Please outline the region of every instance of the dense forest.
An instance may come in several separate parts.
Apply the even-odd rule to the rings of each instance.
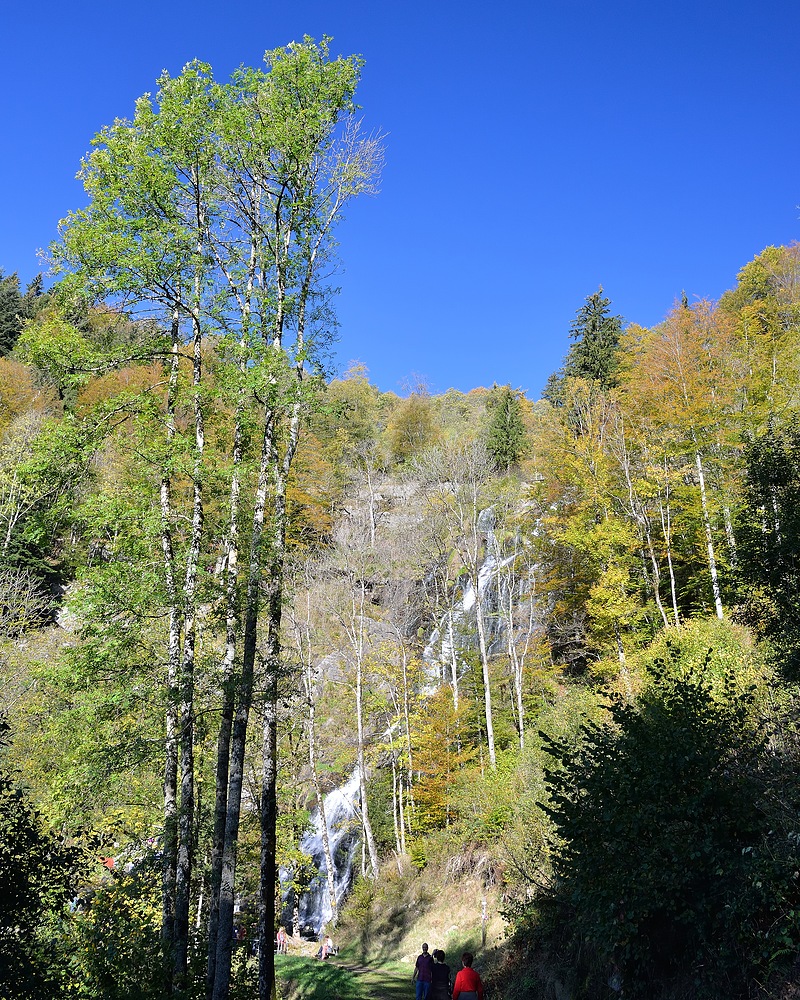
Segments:
[[[283,923],[299,941],[302,902],[312,890],[326,899],[326,926],[359,934],[364,956],[398,885],[423,876],[437,886],[477,878],[503,915],[508,935],[483,969],[496,997],[795,997],[800,929],[800,737],[797,708],[800,667],[800,246],[769,247],[744,264],[719,302],[682,300],[652,329],[620,318],[602,288],[589,293],[564,336],[565,358],[538,401],[509,385],[432,395],[421,382],[402,395],[378,391],[361,361],[336,378],[329,367],[336,326],[331,287],[336,226],[351,199],[378,190],[382,140],[362,130],[354,102],[361,64],[309,39],[267,54],[265,70],[240,70],[225,84],[197,61],[97,136],[81,170],[88,206],[62,220],[49,288],[0,274],[0,877],[0,980],[7,999],[67,996],[89,1000],[274,996],[274,931]],[[353,788],[352,879],[334,884],[337,861],[325,837],[321,866],[302,847],[313,815],[346,783]],[[234,943],[243,912],[250,922],[251,960]]]

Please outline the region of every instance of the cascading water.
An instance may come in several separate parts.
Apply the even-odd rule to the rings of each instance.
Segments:
[[[482,599],[483,615],[489,641],[489,653],[494,652],[497,643],[502,637],[503,622],[499,610],[505,598],[500,571],[515,559],[515,555],[500,558],[494,532],[495,514],[491,507],[480,514],[477,527],[486,537],[485,555],[477,573],[477,595],[474,581],[466,578],[460,598],[450,607],[434,630],[423,652],[423,660],[428,667],[429,683],[438,684],[455,667],[459,676],[466,670],[461,651],[473,648],[475,644],[474,614],[478,593]]]
[[[345,784],[333,790],[324,797],[324,807],[330,852],[334,869],[334,888],[337,905],[350,888],[353,876],[353,860],[358,842],[361,825],[358,815],[359,777],[356,769]],[[309,890],[302,895],[299,906],[299,924],[301,932],[308,936],[318,937],[333,915],[327,879],[327,866],[323,844],[321,813],[317,808],[311,815],[312,829],[305,834],[299,843],[300,850],[312,858],[312,863],[320,875],[315,877]],[[289,911],[285,915],[285,923],[293,922],[293,915]],[[291,902],[284,897],[288,911]]]
[[[474,623],[476,592],[472,580],[467,580],[459,596],[430,637],[423,654],[423,660],[428,666],[428,681],[431,691],[454,666],[460,675],[465,669],[462,652],[476,644]],[[345,784],[324,796],[324,809],[334,872],[334,882],[337,905],[348,891],[353,880],[353,860],[361,831],[358,813],[359,777],[356,769]],[[500,558],[494,534],[495,512],[490,508],[480,515],[478,529],[486,538],[485,555],[477,576],[477,590],[482,600],[491,651],[503,637],[503,620],[499,610],[508,597],[500,571],[515,559],[515,555]],[[301,840],[299,849],[310,856],[319,873],[311,887],[301,898],[299,906],[299,923],[301,932],[317,938],[332,916],[320,812],[316,809],[311,816],[312,828]],[[293,923],[288,892],[283,899],[286,904],[284,922]]]

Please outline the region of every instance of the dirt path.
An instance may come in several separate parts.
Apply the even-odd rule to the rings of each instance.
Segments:
[[[413,1000],[415,993],[410,971],[404,975],[394,969],[390,970],[382,967],[372,967],[337,961],[339,967],[346,970],[358,979],[364,990],[365,994],[375,1000]]]

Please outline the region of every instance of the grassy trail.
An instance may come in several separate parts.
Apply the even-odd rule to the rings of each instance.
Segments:
[[[414,992],[410,969],[395,965],[367,966],[334,959],[323,962],[312,958],[288,956],[276,959],[276,973],[281,986],[279,996],[284,1000],[413,1000]]]
[[[343,963],[341,967],[350,972],[362,986],[366,1000],[411,1000],[415,994],[415,989],[408,971],[400,972],[397,968],[377,967],[367,967]]]

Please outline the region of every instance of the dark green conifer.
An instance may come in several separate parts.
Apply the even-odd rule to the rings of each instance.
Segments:
[[[40,302],[43,290],[43,279],[40,273],[29,284],[24,295],[20,291],[19,279],[16,272],[5,277],[0,268],[0,357],[10,354],[24,326],[24,321],[34,315]]]
[[[575,342],[570,348],[564,366],[566,376],[583,378],[598,383],[602,389],[612,388],[617,384],[616,375],[618,364],[617,353],[622,326],[622,317],[612,315],[610,311],[611,300],[602,296],[602,285],[598,291],[588,296],[584,305],[579,309],[570,329],[570,336]]]
[[[603,289],[601,285],[598,291],[588,296],[584,304],[578,311],[570,329],[570,336],[575,342],[571,345],[562,368],[550,376],[543,392],[543,397],[556,407],[564,404],[564,381],[569,378],[582,378],[595,384],[604,391],[617,385],[618,349],[623,320],[621,316],[610,314],[611,299],[603,297]]]
[[[499,387],[495,383],[487,401],[487,408],[490,418],[486,434],[486,447],[497,469],[507,471],[519,462],[525,450],[525,432],[519,391],[512,390],[509,385]]]
[[[17,273],[12,273],[6,277],[0,269],[0,356],[7,355],[11,351],[22,328],[21,314],[22,310],[22,297],[20,293],[19,279]]]

